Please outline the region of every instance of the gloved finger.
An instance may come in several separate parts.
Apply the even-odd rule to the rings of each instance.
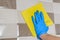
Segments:
[[[36,24],[34,17],[32,15],[32,21],[35,26]]]
[[[39,20],[41,21],[42,20],[41,13],[40,11],[39,16]]]
[[[38,23],[41,19],[41,17],[39,11],[38,11],[37,15],[36,15],[38,19]]]
[[[35,15],[36,24],[37,23],[39,22],[39,15],[38,17],[39,11],[36,11],[34,15]]]
[[[42,12],[40,12],[41,19],[44,21],[44,16]]]

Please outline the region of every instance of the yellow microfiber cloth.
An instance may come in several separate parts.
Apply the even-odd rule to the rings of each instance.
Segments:
[[[38,3],[40,4],[36,4],[36,5],[31,7],[27,9],[22,11],[22,15],[25,21],[28,26],[28,27],[30,30],[32,34],[32,36],[36,37],[36,32],[35,32],[33,23],[31,17],[32,16],[35,14],[33,13],[37,11],[35,10],[41,11],[42,11],[42,12],[44,16],[44,20],[47,26],[49,26],[53,24],[52,20],[51,20],[43,6],[42,3]]]

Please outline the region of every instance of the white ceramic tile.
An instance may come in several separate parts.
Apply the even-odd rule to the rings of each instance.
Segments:
[[[38,0],[40,1],[49,2],[53,2],[53,0]]]
[[[18,21],[18,15],[16,10],[8,9],[0,9],[0,25],[2,23],[3,24],[8,23],[6,24],[11,23],[17,23]]]
[[[0,5],[0,9],[5,9],[5,7],[1,6]]]
[[[55,35],[56,33],[55,29],[55,25],[54,24],[50,26],[49,27],[48,34]]]
[[[17,6],[17,10],[23,10],[32,6],[36,4],[37,2],[38,4],[38,0],[16,0]]]
[[[60,3],[53,3],[53,9],[55,14],[58,13],[60,13]]]
[[[2,24],[0,24],[0,36],[2,36],[5,28],[6,28],[6,26]]]
[[[13,37],[17,37],[17,24],[6,24],[5,26],[7,27],[4,29],[2,37],[7,37],[8,39],[8,37],[12,38]]]
[[[21,11],[18,11],[18,16],[19,22],[17,23],[25,23],[25,22],[21,13]]]
[[[53,3],[46,2],[42,2],[43,4],[43,6],[47,12],[53,13]]]
[[[60,14],[56,13],[55,15],[54,13],[54,18],[55,24],[60,24]]]
[[[20,37],[16,40],[39,40],[37,38],[31,37],[27,36],[29,37]]]

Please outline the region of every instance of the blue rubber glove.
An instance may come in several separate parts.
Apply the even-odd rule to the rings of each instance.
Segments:
[[[37,36],[38,37],[39,37],[44,34],[46,34],[49,28],[47,27],[44,21],[44,17],[42,13],[43,12],[36,11],[34,14],[34,16],[32,16],[32,21],[34,25]]]

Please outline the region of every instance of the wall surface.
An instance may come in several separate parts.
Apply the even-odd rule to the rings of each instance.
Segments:
[[[49,16],[52,20],[54,23],[53,25],[49,26],[49,30],[48,33],[55,36],[59,36],[60,38],[60,19],[59,21],[60,17],[59,19],[60,15],[60,1],[58,0],[0,0],[0,37],[1,35],[0,39],[3,40],[37,40],[37,38],[32,37],[32,35],[24,20],[21,14],[21,10],[22,11],[40,2],[42,2],[45,9]]]

